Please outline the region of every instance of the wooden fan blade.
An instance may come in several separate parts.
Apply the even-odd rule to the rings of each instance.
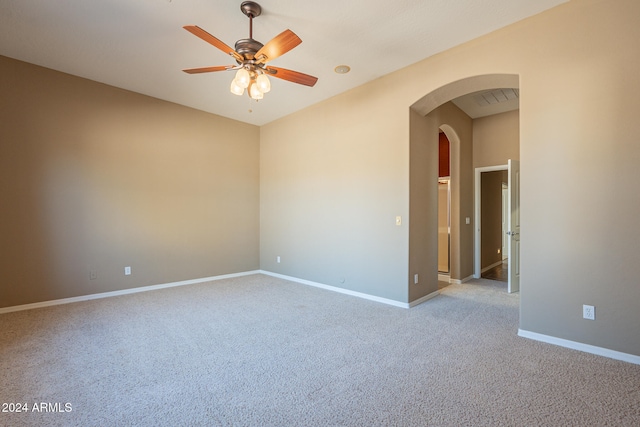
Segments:
[[[312,87],[316,84],[318,78],[316,77],[299,72],[277,67],[270,67],[265,68],[268,71],[267,75],[271,76],[292,82]]]
[[[258,51],[255,55],[257,62],[262,63],[272,60],[286,53],[299,45],[302,41],[297,35],[290,30],[287,29],[271,40],[260,49]]]
[[[216,66],[208,67],[196,68],[182,70],[186,73],[191,74],[193,74],[204,73],[222,71],[228,70],[232,68],[232,64],[227,66]]]
[[[205,41],[224,52],[233,56],[236,60],[242,61],[244,58],[233,49],[229,46],[206,31],[197,26],[191,25],[189,26],[184,26],[183,28]]]

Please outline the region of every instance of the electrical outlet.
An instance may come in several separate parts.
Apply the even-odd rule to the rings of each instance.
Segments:
[[[277,256],[277,263],[281,263],[281,257],[279,256]]]
[[[416,272],[416,274],[414,274],[414,284],[418,284],[419,280],[419,276]]]
[[[125,275],[129,275],[133,274],[131,272],[131,268],[132,267],[128,266],[124,268],[124,273]]]
[[[590,305],[583,305],[583,318],[586,319],[591,320],[595,320],[595,307]]]
[[[90,270],[89,275],[89,279],[92,280],[96,280],[98,276],[97,271],[95,270]]]

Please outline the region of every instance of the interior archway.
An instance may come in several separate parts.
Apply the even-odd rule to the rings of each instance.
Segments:
[[[427,94],[409,107],[421,116],[425,116],[438,107],[454,99],[467,94],[479,91],[497,88],[519,88],[519,76],[516,74],[488,74],[484,75],[473,76],[455,81],[447,84]]]
[[[487,74],[473,76],[446,84],[424,96],[410,106],[410,169],[409,280],[409,302],[418,302],[431,295],[438,293],[437,259],[437,178],[438,174],[437,153],[437,137],[439,129],[443,130],[451,142],[451,281],[463,282],[474,277],[474,226],[471,220],[474,216],[474,196],[472,154],[472,120],[449,101],[469,93],[496,88],[519,88],[519,76],[514,74]],[[425,278],[418,282],[417,277]]]

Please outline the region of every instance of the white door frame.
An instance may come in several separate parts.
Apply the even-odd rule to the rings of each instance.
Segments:
[[[481,278],[481,173],[486,172],[508,170],[508,164],[500,165],[475,168],[475,189],[474,204],[475,212],[474,221],[475,227],[474,238],[474,278],[478,279]]]
[[[508,185],[509,187],[509,207],[508,226],[509,242],[508,277],[508,293],[519,292],[520,284],[520,189],[520,164],[519,160],[509,159]]]

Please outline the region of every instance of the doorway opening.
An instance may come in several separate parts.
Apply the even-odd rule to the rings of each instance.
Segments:
[[[450,161],[450,142],[445,133],[441,129],[439,132],[439,165],[438,188],[438,280],[442,282],[450,282],[451,253],[451,200]]]
[[[506,238],[508,229],[508,169],[485,171],[480,173],[480,192],[479,197],[480,215],[477,222],[480,233],[479,239],[480,243],[480,277],[487,279],[508,282],[508,242]]]
[[[475,247],[474,251],[475,265],[474,277],[494,280],[507,281],[508,293],[519,292],[520,268],[520,262],[519,255],[520,251],[519,192],[519,162],[510,159],[507,165],[503,165],[488,167],[480,167],[475,169]]]

